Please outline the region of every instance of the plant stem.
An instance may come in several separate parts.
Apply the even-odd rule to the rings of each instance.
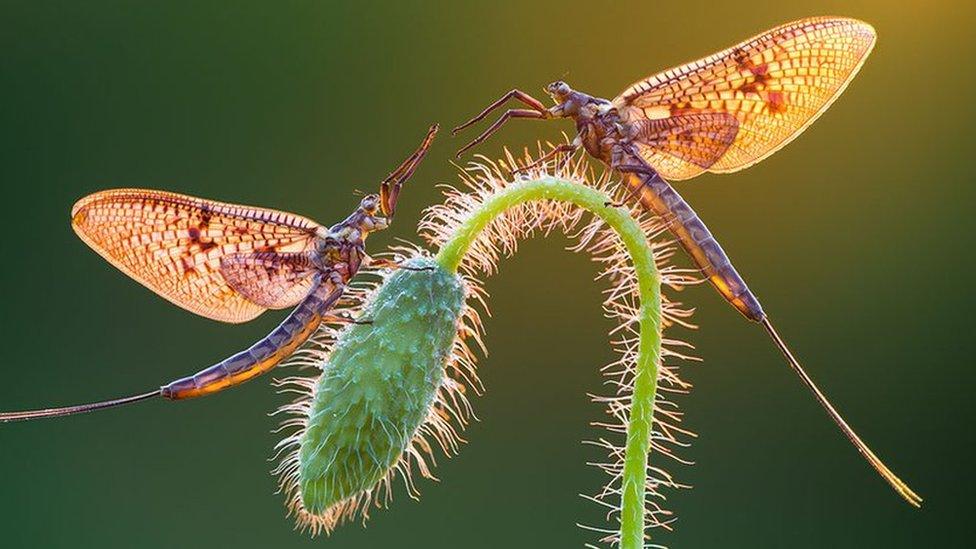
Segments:
[[[435,260],[447,270],[456,271],[465,254],[482,230],[496,217],[511,207],[530,201],[547,200],[566,201],[592,212],[615,230],[628,252],[636,272],[640,299],[639,321],[640,335],[631,407],[627,428],[623,475],[620,538],[620,549],[636,549],[644,547],[645,487],[661,348],[661,310],[660,277],[646,236],[639,225],[625,209],[606,206],[612,199],[605,194],[584,185],[563,179],[547,177],[511,184],[486,201],[457,231],[441,249]]]

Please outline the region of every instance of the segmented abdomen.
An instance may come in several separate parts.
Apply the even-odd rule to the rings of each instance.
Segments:
[[[282,322],[268,335],[247,349],[232,356],[191,376],[176,380],[162,387],[161,394],[166,398],[174,400],[204,396],[244,382],[268,372],[305,342],[318,327],[325,315],[342,294],[343,287],[327,280],[317,280],[310,292]]]
[[[681,245],[721,295],[746,317],[757,322],[766,317],[760,304],[731,263],[727,255],[705,225],[687,202],[657,173],[622,173],[629,192],[637,197],[643,206],[661,217]]]

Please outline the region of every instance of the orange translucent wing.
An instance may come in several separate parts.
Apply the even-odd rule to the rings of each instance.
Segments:
[[[309,248],[319,224],[302,217],[279,211],[223,203],[160,191],[136,189],[120,189],[98,192],[79,200],[72,209],[72,226],[81,239],[112,264],[137,281],[178,306],[205,317],[220,321],[238,323],[253,319],[267,308],[252,301],[229,286],[220,270],[222,257],[240,253],[267,252],[300,252]]]
[[[710,167],[727,152],[734,142],[738,133],[738,121],[731,113],[694,113],[676,114],[667,118],[638,120],[632,125],[635,130],[634,142],[641,157],[658,171],[672,179],[686,179],[697,175]]]
[[[314,279],[313,274],[319,271],[314,267],[308,252],[279,253],[275,252],[234,253],[223,257],[220,262],[220,272],[231,288],[252,302],[265,308],[276,309],[291,307],[295,305],[310,292]]]
[[[693,113],[730,113],[738,121],[738,132],[734,141],[724,154],[707,167],[709,171],[723,173],[737,171],[764,159],[797,136],[825,110],[846,87],[858,71],[875,44],[876,34],[871,26],[858,20],[842,18],[809,18],[786,24],[708,57],[661,73],[636,83],[613,100],[625,120],[632,123],[644,119],[661,119]],[[660,170],[664,177],[675,180],[691,177],[703,171],[695,163],[673,159]]]

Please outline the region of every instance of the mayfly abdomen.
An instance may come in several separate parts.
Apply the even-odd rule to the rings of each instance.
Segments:
[[[161,392],[163,397],[174,400],[204,396],[241,383],[266,373],[297,349],[318,327],[323,317],[342,293],[340,288],[328,281],[314,284],[310,293],[272,332],[249,348],[195,374],[172,382],[162,387]]]
[[[730,259],[690,205],[657,173],[624,173],[624,180],[629,192],[637,197],[643,206],[661,217],[683,248],[721,295],[746,317],[754,321],[761,321],[765,316],[760,304],[731,263]]]

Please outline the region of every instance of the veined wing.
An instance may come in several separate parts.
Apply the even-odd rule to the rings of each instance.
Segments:
[[[666,118],[637,120],[632,124],[635,130],[634,141],[642,158],[666,178],[693,170],[703,171],[714,165],[734,144],[739,131],[738,121],[732,114],[725,112],[703,112],[701,113],[677,113]]]
[[[219,321],[238,323],[252,319],[269,307],[287,307],[302,298],[290,284],[304,284],[302,277],[289,281],[275,274],[271,278],[289,286],[280,289],[259,304],[231,286],[222,272],[222,260],[231,257],[230,264],[240,263],[241,255],[304,252],[311,247],[318,224],[301,216],[273,210],[217,202],[169,192],[138,189],[119,189],[98,192],[79,200],[72,209],[72,226],[81,239],[117,268],[169,301],[196,314]]]
[[[857,73],[875,44],[876,34],[871,26],[858,20],[843,18],[808,18],[783,25],[711,56],[658,74],[634,84],[615,99],[614,103],[624,119],[638,127],[648,121],[693,115],[725,113],[734,117],[737,128],[735,138],[725,150],[706,161],[700,155],[695,162],[677,156],[653,143],[642,143],[639,136],[635,140],[639,153],[667,179],[680,180],[696,176],[705,170],[722,173],[737,171],[760,161],[791,141],[830,106]],[[689,127],[685,133],[694,134],[698,131]]]
[[[314,274],[318,272],[313,263],[310,252],[256,252],[254,253],[238,253],[223,256],[220,261],[220,273],[231,288],[252,302],[264,308],[277,309],[290,307],[296,304],[310,292],[314,282]]]

